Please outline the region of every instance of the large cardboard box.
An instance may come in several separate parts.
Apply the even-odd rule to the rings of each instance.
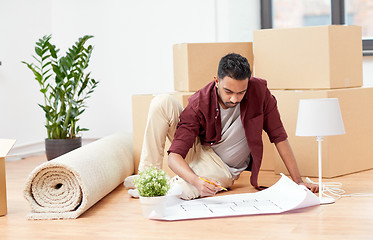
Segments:
[[[135,171],[137,174],[140,158],[144,135],[147,119],[149,106],[151,101],[155,95],[149,94],[142,95],[132,95],[133,127],[133,146],[135,167]],[[263,142],[264,148],[262,165],[260,170],[269,170],[274,171],[275,167],[275,149],[273,144],[271,144],[265,132],[263,130]],[[185,108],[188,103],[188,98],[195,92],[177,92],[175,93],[171,93],[172,96],[176,98],[179,103]],[[173,171],[168,167],[167,158],[168,156],[167,151],[171,144],[169,140],[166,140],[163,163],[162,167],[171,177],[175,175]]]
[[[151,101],[155,96],[151,94],[146,94],[142,95],[132,95],[132,106],[133,128],[133,147],[134,153],[135,171],[137,174],[139,164],[144,135],[146,124],[147,122],[148,112]],[[195,92],[176,92],[170,93],[180,104],[181,106],[186,107],[188,103],[188,98]],[[170,146],[170,143],[167,139],[165,149],[165,156],[163,164],[163,168],[171,177],[175,174],[168,168],[167,159],[167,151]]]
[[[254,31],[254,54],[255,58],[254,73],[256,77],[263,78],[268,80],[268,85],[270,89],[329,89],[353,87],[361,87],[363,83],[362,76],[362,35],[360,26],[331,25],[333,26],[322,26],[287,29],[270,29]]]
[[[0,139],[0,216],[3,216],[7,214],[7,204],[6,183],[6,179],[5,162],[5,158],[13,146],[15,142],[15,140],[5,139]]]
[[[214,80],[214,76],[217,76],[218,66],[220,59],[228,53],[237,53],[247,58],[253,70],[253,57],[252,42],[232,42],[230,43],[187,43],[177,44],[173,46],[174,83],[174,89],[177,91],[197,91],[208,83]]]
[[[274,144],[271,143],[266,133],[263,131],[262,135],[263,147],[263,153],[262,162],[260,170],[269,171],[274,171],[275,167],[276,151],[277,151]]]
[[[300,99],[323,98],[338,98],[340,106],[346,134],[333,136],[325,136],[322,145],[322,176],[329,178],[373,168],[373,149],[371,136],[373,136],[373,87],[365,87],[363,88],[355,88],[328,90],[306,90],[302,91],[288,90],[271,90],[272,94],[277,98],[278,105],[282,120],[289,136],[289,140],[295,155],[301,175],[316,177],[318,176],[318,145],[316,141],[316,137],[295,136],[296,125],[298,108]],[[278,154],[276,154],[275,165],[275,173],[288,173]]]

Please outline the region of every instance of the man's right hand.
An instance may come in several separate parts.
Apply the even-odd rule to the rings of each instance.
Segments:
[[[198,179],[193,185],[197,188],[201,195],[201,197],[212,196],[216,194],[217,192],[221,190],[221,189],[217,187],[213,184],[207,182],[199,178]],[[213,182],[209,178],[208,180],[212,182]],[[216,182],[214,182],[217,186],[218,184],[215,183]]]

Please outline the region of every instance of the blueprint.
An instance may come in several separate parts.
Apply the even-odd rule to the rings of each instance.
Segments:
[[[166,202],[161,215],[157,214],[153,214],[149,216],[150,219],[167,220],[179,220],[205,218],[234,216],[251,215],[263,214],[280,213],[296,209],[303,208],[320,204],[319,198],[305,187],[297,184],[283,174],[278,182],[272,186],[262,191],[253,193],[234,194],[196,199],[187,201],[179,199],[174,196],[169,196]]]

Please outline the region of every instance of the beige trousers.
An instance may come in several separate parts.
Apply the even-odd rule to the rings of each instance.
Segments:
[[[143,141],[143,145],[140,159],[139,172],[152,165],[160,169],[161,169],[163,159],[166,137],[172,142],[182,109],[179,103],[171,96],[167,94],[163,94],[155,97],[152,101],[149,108],[148,118]],[[198,176],[210,179],[218,183],[225,188],[229,188],[234,183],[233,178],[228,169],[218,155],[208,146],[201,145],[198,137],[193,146],[189,151],[185,159],[191,168]],[[192,185],[185,181],[180,176],[176,176],[172,179],[172,183],[178,183],[183,187],[183,192],[180,197],[184,199],[192,199],[200,197],[199,191]]]

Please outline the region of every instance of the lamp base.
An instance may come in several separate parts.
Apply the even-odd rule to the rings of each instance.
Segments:
[[[321,197],[322,198],[319,198],[321,206],[322,205],[335,203],[335,200],[333,198],[325,197]]]

